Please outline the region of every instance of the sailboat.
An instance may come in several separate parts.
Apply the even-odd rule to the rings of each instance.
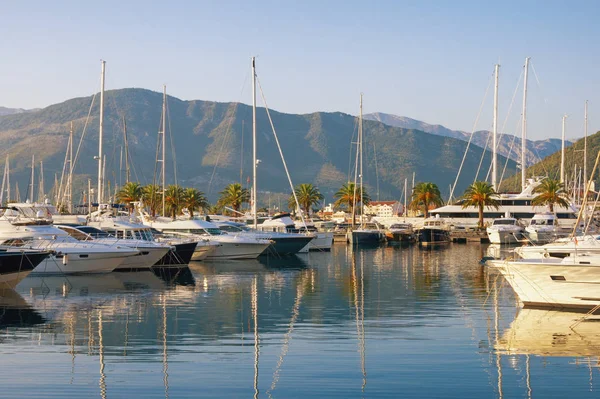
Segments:
[[[361,92],[360,99],[360,108],[358,130],[357,155],[356,153],[357,163],[355,166],[354,189],[354,205],[352,209],[353,217],[353,221],[355,212],[356,204],[359,200],[361,207],[365,207],[362,201],[363,195],[363,153],[362,149],[363,145],[363,128],[362,111],[363,109],[362,94]],[[370,227],[365,224],[363,212],[361,212],[361,224],[359,228],[348,232],[347,237],[348,242],[353,245],[358,244],[377,244],[386,241],[385,233],[376,226]],[[357,177],[360,176],[360,188],[357,202]]]
[[[257,167],[256,150],[257,146],[256,123],[256,78],[255,59],[253,56],[252,63],[253,121],[253,171],[252,200],[252,215],[254,232],[246,231],[246,234],[250,233],[254,234],[258,237],[274,241],[273,245],[268,253],[272,253],[275,255],[291,255],[297,253],[310,245],[311,242],[316,239],[317,233],[299,233],[293,221],[288,214],[282,214],[266,220],[258,226],[257,219]],[[282,160],[291,186],[291,181],[282,154]],[[309,229],[303,219],[303,223],[305,231]],[[331,245],[331,240],[329,243],[329,249]]]

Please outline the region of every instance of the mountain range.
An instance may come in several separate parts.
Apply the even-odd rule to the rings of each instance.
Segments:
[[[447,137],[451,137],[468,142],[472,134],[467,132],[458,130],[452,130],[440,125],[433,125],[417,120],[406,117],[377,112],[368,114],[364,116],[365,119],[374,120],[392,126],[423,131],[429,133]],[[526,153],[526,163],[529,167],[561,149],[561,139],[550,138],[543,140],[527,140]],[[510,134],[499,135],[498,153],[519,163],[521,155],[521,138]],[[491,136],[489,131],[474,131],[471,143],[483,148],[491,148]],[[573,144],[568,140],[564,145],[567,147]]]
[[[185,101],[169,96],[167,126],[167,184],[177,180],[181,185],[198,187],[214,200],[226,184],[241,181],[245,186],[252,175],[252,108],[242,103],[221,103],[201,100]],[[79,148],[75,167],[76,179],[79,189],[87,186],[88,177],[95,187],[97,168],[99,109],[97,96],[75,98],[37,111],[0,116],[0,158],[10,154],[11,182],[19,182],[22,197],[29,184],[31,157],[43,162],[46,192],[62,171],[71,122],[74,126],[75,148]],[[364,180],[373,199],[400,199],[406,178],[410,187],[414,172],[416,181],[431,181],[437,183],[444,195],[448,196],[448,187],[454,180],[466,148],[465,140],[428,133],[417,129],[393,127],[381,122],[366,120],[364,124]],[[298,115],[271,111],[271,116],[294,184],[311,183],[318,185],[328,202],[332,202],[334,193],[353,176],[356,147],[357,117],[339,112]],[[108,90],[105,95],[104,150],[106,157],[106,178],[111,186],[124,183],[122,156],[124,119],[126,121],[133,180],[146,184],[156,180],[155,167],[157,136],[161,121],[162,94],[144,89]],[[290,189],[265,108],[257,108],[257,125],[258,188],[262,192],[290,193]],[[483,155],[481,178],[489,169],[491,154],[471,145],[465,159],[462,175],[455,193],[459,195],[474,179]],[[515,161],[509,161],[506,176],[516,171]],[[505,158],[499,156],[499,161],[504,166]],[[79,143],[85,127],[85,138]]]

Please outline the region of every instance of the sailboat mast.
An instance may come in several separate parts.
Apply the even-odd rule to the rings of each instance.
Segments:
[[[498,113],[498,96],[499,74],[499,69],[500,65],[496,63],[495,68],[495,84],[494,99],[493,122],[493,148],[492,155],[493,153],[492,168],[492,185],[495,191],[498,189],[497,180],[497,135]]]
[[[588,102],[586,99],[585,103],[584,112],[584,151],[583,164],[584,162],[583,169],[583,177],[584,187],[586,187],[587,183],[587,146],[588,124]]]
[[[124,155],[125,159],[125,163],[126,183],[129,183],[130,178],[129,159],[128,139],[127,132],[127,127],[125,117],[123,114],[124,135],[124,141],[125,151]]]
[[[526,112],[527,92],[528,70],[529,63],[530,57],[527,57],[525,61],[524,72],[524,81],[523,100],[522,123],[522,129],[521,152],[521,180],[522,192],[525,188],[526,182],[526,161],[525,157],[526,151],[526,137],[527,125]]]
[[[404,191],[404,218],[406,218],[407,214],[407,178],[405,178]]]
[[[567,116],[566,113],[562,118],[562,124],[561,155],[561,156],[560,179],[561,183],[565,183],[565,124]]]
[[[45,191],[44,186],[44,178],[43,161],[40,161],[40,181],[38,191],[38,202],[42,203],[44,200]]]
[[[257,226],[257,174],[256,143],[256,78],[255,61],[255,57],[252,57],[252,93],[253,97],[252,102],[252,109],[253,123],[252,127],[253,141],[253,175],[252,198],[251,210],[253,217],[253,226],[256,230]]]
[[[362,118],[363,110],[363,95],[361,92],[360,97],[360,102],[359,125],[359,140],[360,172],[360,195],[359,200],[361,204],[361,227],[364,222],[363,217],[364,209],[364,205],[362,200],[363,198],[363,122]]]
[[[35,155],[32,155],[31,175],[31,184],[30,195],[29,197],[30,201],[34,202],[34,178],[35,172],[34,174],[35,166]]]
[[[103,151],[103,129],[104,107],[105,74],[105,66],[106,62],[102,60],[101,63],[101,80],[100,103],[99,126],[99,142],[98,165],[98,174],[97,195],[97,199],[98,203],[101,203],[103,198],[103,192],[102,192],[104,183],[103,178],[103,160],[104,156]]]
[[[166,85],[163,85],[163,94],[162,117],[162,163],[161,167],[162,181],[162,216],[165,217],[165,169],[166,171],[165,164],[166,166],[165,157],[165,147],[166,141],[165,137],[166,129]]]
[[[72,121],[70,126],[69,141],[69,173],[67,182],[68,184],[68,212],[72,215],[73,209],[72,191],[73,181],[73,123]]]
[[[7,154],[6,161],[6,174],[7,194],[7,203],[11,201],[10,182],[10,172],[9,161],[9,157]]]

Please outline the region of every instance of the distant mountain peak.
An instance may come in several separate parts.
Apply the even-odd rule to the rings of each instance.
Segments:
[[[424,132],[441,136],[454,138],[465,141],[469,140],[471,133],[458,130],[453,130],[441,125],[434,125],[407,117],[378,112],[363,115],[366,120],[374,120],[390,126],[423,131]],[[526,161],[527,165],[532,165],[540,161],[544,158],[560,150],[561,142],[559,139],[551,138],[543,140],[527,140],[526,157]],[[521,139],[515,140],[512,134],[506,133],[500,136],[500,141],[498,145],[498,152],[499,154],[519,162],[521,154]],[[476,131],[473,135],[472,143],[482,148],[491,147],[488,143],[489,131]],[[566,146],[572,145],[572,142],[567,142]]]

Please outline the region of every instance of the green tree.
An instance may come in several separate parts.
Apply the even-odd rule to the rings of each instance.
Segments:
[[[142,197],[143,190],[139,183],[135,182],[127,182],[118,192],[116,198],[119,203],[123,203],[127,205],[131,213],[134,207],[133,202],[139,201]]]
[[[483,181],[476,181],[468,187],[462,197],[463,200],[462,205],[463,209],[470,206],[478,207],[478,226],[481,230],[483,227],[483,222],[484,208],[487,206],[495,209],[499,209],[499,201],[494,198],[497,194],[490,183]]]
[[[367,190],[363,188],[362,193],[362,202],[360,198],[361,198],[360,187],[357,187],[353,182],[348,182],[343,185],[334,195],[335,200],[334,206],[338,207],[342,207],[352,211],[355,205],[362,204],[360,205],[365,206],[369,204],[371,200]],[[354,225],[356,221],[354,211],[353,213],[352,224]]]
[[[201,209],[206,209],[210,206],[204,194],[200,191],[194,188],[186,188],[183,192],[183,199],[182,203],[183,207],[187,208],[190,213],[190,217],[193,218],[194,216],[194,210]]]
[[[250,194],[248,190],[242,187],[241,183],[232,183],[225,187],[225,189],[218,194],[220,194],[220,198],[218,202],[221,206],[226,206],[230,207],[239,213],[239,211],[243,203],[247,203],[250,202]]]
[[[183,197],[184,191],[182,187],[178,185],[169,185],[165,191],[165,205],[166,209],[173,219],[175,219],[177,215],[181,210],[183,201]]]
[[[548,205],[550,212],[554,212],[554,205],[565,207],[569,207],[569,196],[564,187],[564,184],[558,180],[552,179],[544,179],[539,186],[534,189],[533,193],[538,194],[532,201],[532,205],[536,206],[541,205]]]
[[[436,184],[429,182],[420,182],[413,188],[413,192],[411,198],[410,208],[414,210],[418,210],[422,209],[426,219],[429,215],[429,209],[433,206],[440,207],[443,203],[440,191]]]
[[[312,206],[317,205],[324,199],[324,196],[320,193],[319,189],[311,184],[299,184],[294,190],[299,203],[300,207],[304,213],[304,215],[308,216]],[[291,195],[288,201],[288,207],[291,209],[296,209],[296,204],[294,196],[295,195]]]
[[[150,208],[150,213],[152,217],[155,217],[157,213],[162,207],[162,196],[161,189],[158,185],[150,184],[143,187],[142,199],[144,204]]]

